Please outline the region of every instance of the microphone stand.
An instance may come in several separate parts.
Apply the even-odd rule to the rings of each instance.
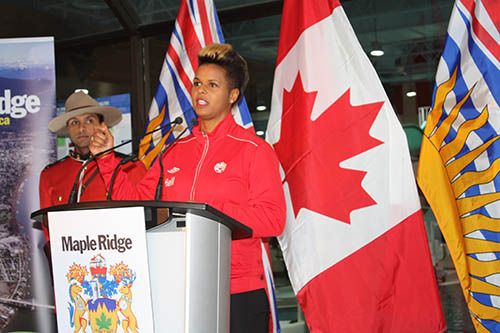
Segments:
[[[163,159],[163,155],[167,153],[170,148],[176,143],[178,139],[180,139],[184,134],[190,127],[186,126],[182,132],[164,149],[158,154],[157,158],[159,158],[160,172],[159,178],[158,181],[156,188],[154,200],[159,201],[160,200],[162,196],[163,186],[163,176],[164,172]],[[197,124],[197,120],[195,117],[192,122],[192,126],[191,128],[195,126]]]
[[[115,180],[119,170],[120,170],[120,166],[121,166],[127,163],[132,160],[136,157],[136,154],[131,154],[119,162],[113,171],[110,181],[109,188],[107,195],[107,199],[108,201],[112,200],[112,192],[114,185]],[[168,137],[172,133],[176,126],[183,122],[178,122],[173,124],[173,125],[168,131],[165,135],[165,137]]]

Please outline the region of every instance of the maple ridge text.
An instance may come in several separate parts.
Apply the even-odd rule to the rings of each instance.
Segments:
[[[91,239],[88,235],[83,239],[75,239],[71,236],[62,236],[62,251],[65,252],[69,251],[80,252],[82,255],[84,251],[109,250],[116,250],[121,253],[132,248],[132,239],[126,237],[120,238],[115,234],[111,236],[109,235],[97,235],[97,239]]]

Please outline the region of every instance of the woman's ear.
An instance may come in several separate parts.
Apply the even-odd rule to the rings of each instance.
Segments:
[[[240,92],[238,88],[232,88],[229,95],[229,100],[230,104],[234,104],[238,99]]]

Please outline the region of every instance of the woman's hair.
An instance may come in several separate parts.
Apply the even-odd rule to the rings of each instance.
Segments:
[[[248,83],[249,79],[248,69],[246,61],[236,52],[230,44],[212,44],[202,48],[198,54],[198,60],[199,66],[206,64],[214,64],[220,66],[225,70],[227,78],[231,85],[231,88],[236,88],[240,91],[237,102],[241,99]]]

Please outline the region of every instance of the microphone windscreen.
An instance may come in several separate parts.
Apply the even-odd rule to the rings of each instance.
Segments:
[[[183,118],[181,117],[176,117],[173,122],[175,124],[182,124],[183,122]]]

